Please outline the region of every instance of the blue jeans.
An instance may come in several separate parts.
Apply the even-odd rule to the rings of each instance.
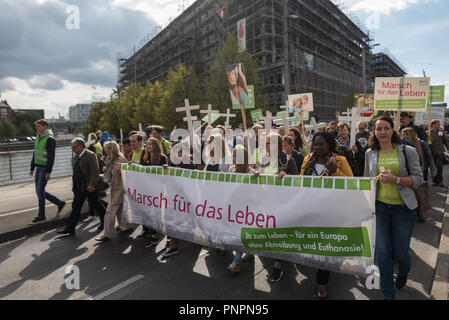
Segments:
[[[41,167],[35,167],[35,183],[37,198],[38,196],[39,207],[38,218],[45,218],[45,201],[46,199],[58,206],[61,202],[58,198],[51,194],[45,191],[46,183],[47,185],[47,180],[45,179],[46,169]]]
[[[416,210],[411,210],[403,205],[390,205],[376,200],[376,247],[377,261],[380,273],[382,290],[385,299],[394,300],[396,293],[394,283],[394,270],[393,261],[397,262],[399,275],[406,277],[411,267],[410,243],[414,228],[416,219]]]

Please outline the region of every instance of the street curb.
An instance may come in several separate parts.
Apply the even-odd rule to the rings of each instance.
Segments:
[[[69,218],[70,213],[63,218],[52,220],[48,220],[31,226],[0,234],[0,244],[6,242],[18,239],[26,236],[30,236],[35,235],[44,231],[47,231],[64,226],[65,226]],[[86,219],[88,215],[88,211],[80,214],[79,222]]]
[[[442,229],[437,260],[435,271],[435,275],[430,296],[432,300],[449,300],[449,196],[447,193],[442,224]]]

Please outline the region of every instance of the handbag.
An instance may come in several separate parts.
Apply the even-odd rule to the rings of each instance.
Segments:
[[[422,184],[417,188],[412,188],[415,194],[415,196],[417,200],[419,208],[418,208],[421,213],[426,212],[431,210],[431,207],[429,199],[428,190],[428,183],[426,182]],[[410,174],[408,162],[408,158],[406,154],[405,147],[404,145],[403,150],[403,151],[405,159],[407,171],[410,176]]]
[[[95,191],[99,193],[106,191],[109,187],[109,184],[104,181],[103,178],[104,177],[99,176],[96,187],[95,186]]]

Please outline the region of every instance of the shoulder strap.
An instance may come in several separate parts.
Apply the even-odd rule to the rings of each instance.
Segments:
[[[405,159],[406,167],[408,175],[410,175],[409,167],[408,162],[408,158],[406,152],[406,146],[404,143],[403,148],[403,152]]]

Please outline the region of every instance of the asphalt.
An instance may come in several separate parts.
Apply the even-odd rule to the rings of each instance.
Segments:
[[[180,241],[180,253],[165,260],[161,257],[166,241],[162,241],[156,248],[144,249],[145,239],[139,240],[135,238],[140,232],[140,226],[128,234],[115,236],[112,241],[100,244],[93,239],[98,235],[99,220],[80,222],[75,237],[64,237],[56,233],[57,224],[63,224],[70,211],[70,203],[57,217],[55,205],[47,208],[48,220],[30,229],[29,223],[36,215],[37,201],[33,184],[0,187],[0,238],[3,242],[0,246],[0,299],[156,299],[231,300],[247,299],[254,300],[302,300],[315,299],[316,281],[316,269],[289,263],[283,263],[284,275],[279,283],[271,283],[267,280],[273,260],[257,256],[252,260],[243,264],[240,273],[234,274],[225,269],[232,260],[232,254],[228,251],[224,256],[216,251]],[[406,287],[397,293],[398,300],[427,300],[434,299],[447,300],[449,285],[449,215],[447,189],[431,188],[432,211],[426,214],[427,220],[425,224],[417,223],[411,245],[412,267]],[[365,279],[343,274],[332,273],[328,287],[330,300],[383,300],[380,290],[369,290],[365,285]],[[71,200],[70,178],[50,180],[47,190],[64,200]],[[67,268],[74,265],[80,269],[80,289],[68,289],[65,282],[71,280]],[[5,234],[15,235],[6,242]],[[445,167],[445,177],[449,176],[449,167]]]

